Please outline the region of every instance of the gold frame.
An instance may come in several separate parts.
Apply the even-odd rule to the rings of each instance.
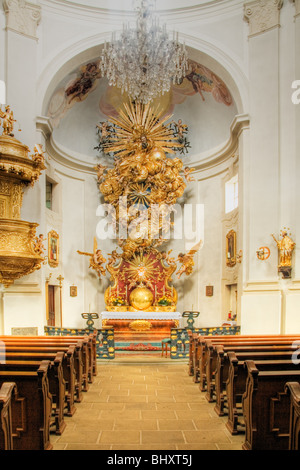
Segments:
[[[53,230],[48,233],[48,263],[50,267],[57,267],[59,264],[59,236],[57,232]],[[55,241],[56,239],[56,260],[50,258],[51,248],[53,238]]]
[[[77,295],[77,286],[73,285],[71,286],[70,287],[70,297],[76,297]]]
[[[236,265],[236,232],[233,230],[231,230],[227,233],[226,238],[226,264],[228,267],[232,267]]]

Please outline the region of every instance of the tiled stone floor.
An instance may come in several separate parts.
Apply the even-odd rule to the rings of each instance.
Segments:
[[[244,439],[244,435],[232,436],[225,427],[226,417],[219,418],[214,411],[214,404],[207,402],[204,395],[188,374],[186,362],[138,363],[106,361],[98,364],[98,373],[81,403],[76,404],[77,409],[73,417],[66,418],[67,427],[61,436],[52,436],[51,440],[54,450],[240,450]]]

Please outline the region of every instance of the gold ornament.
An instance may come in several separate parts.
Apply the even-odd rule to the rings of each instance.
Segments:
[[[151,291],[146,287],[142,284],[141,284],[132,291],[129,298],[130,304],[132,307],[138,310],[143,310],[148,308],[152,305],[153,301],[153,295]]]
[[[39,224],[20,220],[20,216],[23,198],[23,191],[25,186],[32,185],[38,180],[41,173],[45,168],[43,151],[40,146],[35,146],[35,154],[29,157],[29,148],[13,137],[13,113],[7,106],[6,114],[1,111],[0,116],[3,120],[3,133],[0,139],[0,281],[5,287],[9,287],[14,281],[39,269],[44,261],[43,235],[36,236],[36,229]]]

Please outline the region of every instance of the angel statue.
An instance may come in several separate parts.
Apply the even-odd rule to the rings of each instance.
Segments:
[[[3,135],[11,136],[12,137],[14,136],[13,131],[14,124],[12,123],[16,122],[16,121],[13,116],[13,111],[11,110],[9,105],[6,105],[4,113],[0,107],[0,119],[1,117],[3,121],[2,123],[3,131]]]
[[[186,275],[190,275],[193,271],[194,261],[193,257],[196,252],[201,248],[203,243],[201,239],[187,254],[180,253],[176,261],[178,261],[182,264],[181,268],[177,271],[176,276],[177,274],[178,278],[179,280],[181,276],[184,272]]]
[[[34,149],[34,153],[32,156],[33,161],[37,164],[44,164],[45,162],[45,154],[41,145],[39,144],[35,144]]]
[[[90,256],[90,263],[89,268],[90,268],[94,269],[97,273],[100,278],[102,274],[104,277],[106,273],[106,272],[105,268],[101,265],[106,262],[106,260],[103,256],[101,250],[97,248],[97,241],[95,236],[94,239],[94,246],[93,253],[82,252],[78,250],[77,251],[80,255]]]
[[[41,256],[44,254],[45,246],[44,248],[43,242],[45,241],[44,238],[43,234],[40,234],[39,237],[36,238],[34,244],[34,252],[40,256]]]

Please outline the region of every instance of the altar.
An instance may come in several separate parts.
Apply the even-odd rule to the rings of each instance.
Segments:
[[[103,311],[101,314],[102,326],[114,328],[115,335],[122,333],[148,333],[166,336],[170,334],[170,329],[179,327],[180,319],[182,318],[180,312],[156,311]]]

